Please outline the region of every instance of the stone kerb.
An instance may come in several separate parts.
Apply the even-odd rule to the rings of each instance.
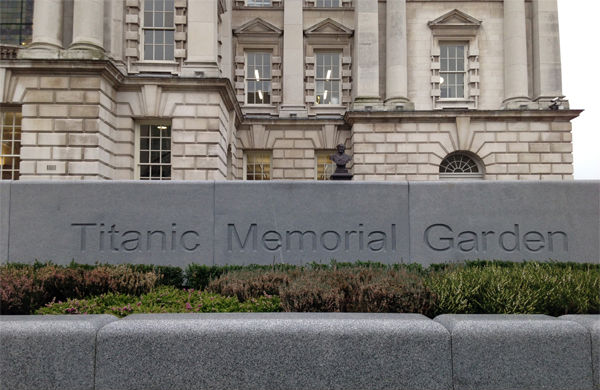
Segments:
[[[79,316],[62,315],[58,316],[0,316],[0,388],[8,390],[55,389],[74,390],[95,389],[94,381],[96,358],[96,338],[98,330],[103,326],[118,319],[110,315],[93,315]]]
[[[508,390],[517,389],[525,390],[530,389],[593,390],[590,334],[583,326],[571,321],[561,321],[555,318],[543,315],[442,315],[433,319],[447,328],[451,335],[452,345],[453,380],[455,390],[504,389]]]
[[[565,315],[558,318],[562,320],[574,321],[585,327],[590,332],[592,351],[592,358],[594,381],[596,388],[600,390],[600,315]]]
[[[595,262],[600,261],[600,182],[393,182],[385,183],[364,182],[324,183],[312,181],[231,182],[205,181],[152,183],[135,181],[106,182],[14,182],[0,185],[0,261],[32,263],[36,260],[67,264],[74,260],[80,263],[139,263],[180,266],[192,263],[211,265],[293,263],[344,261],[375,261],[387,263],[413,262],[424,264],[478,259]]]
[[[451,389],[450,341],[448,332],[440,325],[421,315],[411,314],[287,313],[250,314],[246,313],[228,314],[213,314],[133,315],[102,328],[98,335],[96,390],[125,390],[157,388],[164,389],[339,389]]]

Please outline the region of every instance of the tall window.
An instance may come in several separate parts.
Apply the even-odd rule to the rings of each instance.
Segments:
[[[323,8],[327,8],[340,7],[340,0],[317,0],[316,3],[316,7]]]
[[[138,141],[138,153],[137,170],[139,179],[144,180],[171,180],[171,126],[162,124],[145,124],[140,126]]]
[[[267,151],[249,151],[244,154],[245,160],[245,172],[244,176],[246,180],[271,180],[271,152]]]
[[[316,83],[316,104],[340,104],[341,86],[340,57],[340,53],[316,53],[316,75],[315,79]]]
[[[19,171],[21,136],[21,112],[1,112],[0,117],[1,121],[0,126],[0,143],[1,147],[0,152],[0,172],[2,180],[17,180],[19,177]]]
[[[143,25],[144,39],[144,60],[174,60],[174,34],[175,30],[174,19],[175,10],[174,5],[174,0],[144,0],[144,21]]]
[[[462,44],[440,44],[440,78],[441,98],[465,98],[465,46]]]
[[[316,180],[330,180],[330,176],[335,172],[336,164],[331,161],[331,156],[337,152],[334,150],[322,150],[315,153],[316,169]]]
[[[271,104],[271,54],[263,52],[246,52],[246,104]]]
[[[272,5],[272,1],[270,0],[246,0],[246,4],[247,6],[264,7],[268,7]]]
[[[14,45],[25,45],[31,42],[32,34],[33,8],[34,0],[0,0],[0,42],[5,44]]]

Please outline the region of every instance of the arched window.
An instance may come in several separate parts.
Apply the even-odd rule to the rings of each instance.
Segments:
[[[482,179],[484,175],[483,166],[479,160],[475,157],[463,152],[456,152],[447,156],[440,164],[439,172],[440,174],[440,179]]]

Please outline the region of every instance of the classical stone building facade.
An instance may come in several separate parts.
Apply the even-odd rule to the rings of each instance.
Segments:
[[[10,0],[2,3],[2,60],[0,64],[0,108],[2,112],[2,179],[149,179],[202,180],[327,179],[331,171],[330,155],[341,142],[353,157],[354,180],[523,179],[572,179],[571,121],[581,111],[571,110],[561,91],[561,71],[556,0],[121,0]]]

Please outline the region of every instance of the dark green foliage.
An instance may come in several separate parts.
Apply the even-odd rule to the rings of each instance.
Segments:
[[[86,299],[70,299],[65,302],[52,302],[37,310],[35,314],[111,314],[121,317],[136,313],[181,313],[232,312],[269,312],[280,311],[279,297],[273,296],[265,296],[241,302],[235,297],[227,297],[212,293],[199,291],[191,289],[178,289],[171,286],[163,286],[139,297],[132,295],[109,293]]]
[[[328,264],[308,263],[305,267],[284,264],[237,266],[213,266],[191,265],[184,271],[177,267],[142,265],[84,265],[73,263],[67,266],[60,266],[49,263],[0,265],[0,313],[5,314],[28,314],[49,302],[68,301],[72,306],[55,303],[58,311],[69,309],[73,312],[100,312],[101,308],[120,315],[128,314],[131,303],[143,302],[140,307],[156,310],[178,311],[181,306],[180,298],[175,291],[185,286],[228,297],[238,303],[225,304],[223,311],[232,311],[236,304],[242,312],[246,304],[250,305],[265,299],[277,298],[277,310],[298,311],[411,312],[433,316],[444,313],[541,313],[556,316],[564,314],[600,313],[600,264],[474,261],[457,264],[432,265],[428,269],[414,264],[387,264],[369,262],[339,263],[333,261]],[[169,300],[168,310],[153,301],[154,297],[164,303]],[[163,296],[152,296],[154,288],[161,288]],[[149,296],[148,305],[139,299],[140,295]],[[84,310],[81,298],[89,296]],[[272,311],[273,300],[263,310]],[[210,310],[221,310],[219,305],[209,306]],[[170,286],[169,294],[159,286]]]
[[[126,265],[114,266],[98,266],[91,268],[75,266],[63,267],[48,263],[42,266],[35,264],[31,266],[0,266],[0,314],[27,314],[39,307],[54,299],[61,300],[97,295],[108,292],[114,292],[138,295],[149,291],[156,285],[157,275],[152,272],[138,272]]]
[[[600,313],[600,268],[594,265],[542,263],[527,262],[513,265],[502,263],[456,265],[440,272],[432,272],[425,282],[437,296],[436,304],[432,314],[436,315],[445,313],[478,314],[488,313],[505,314],[519,313],[524,314],[545,314],[556,316],[567,314],[593,314]]]

